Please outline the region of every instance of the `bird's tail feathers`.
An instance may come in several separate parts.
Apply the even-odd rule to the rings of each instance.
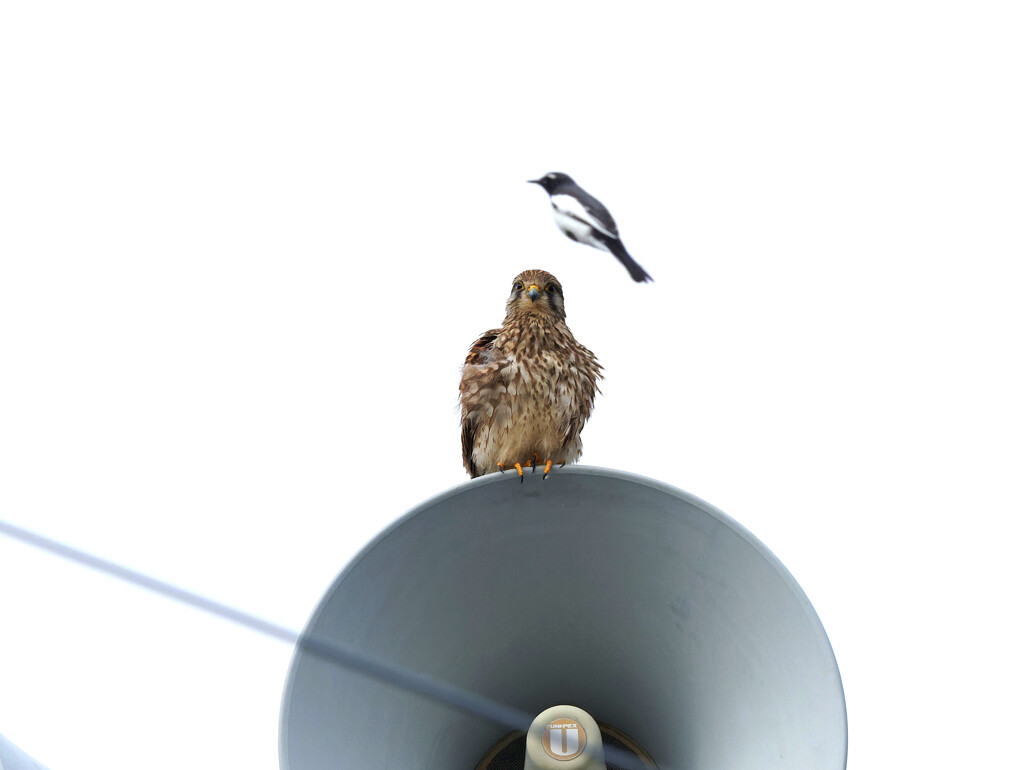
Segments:
[[[620,241],[616,240],[609,240],[609,246],[613,254],[625,267],[634,281],[639,282],[653,282],[653,278],[630,256]]]

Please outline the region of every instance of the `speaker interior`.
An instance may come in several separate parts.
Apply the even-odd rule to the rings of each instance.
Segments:
[[[353,647],[535,714],[557,703],[572,703],[636,739],[661,767],[712,770],[759,767],[842,770],[846,759],[846,714],[840,677],[828,639],[806,596],[780,562],[749,532],[715,508],[675,488],[639,476],[576,465],[555,471],[546,481],[528,473],[524,484],[510,474],[478,478],[424,503],[383,532],[350,563],[324,597],[304,633]],[[280,745],[283,770],[324,770],[342,767],[472,769],[508,730],[298,652],[293,660],[283,701]]]

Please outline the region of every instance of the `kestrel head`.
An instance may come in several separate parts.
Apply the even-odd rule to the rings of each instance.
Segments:
[[[523,314],[547,314],[561,320],[565,319],[564,301],[562,287],[557,278],[543,270],[527,270],[518,275],[513,282],[511,294],[506,305],[508,316]]]

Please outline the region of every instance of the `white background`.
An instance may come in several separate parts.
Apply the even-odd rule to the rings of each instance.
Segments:
[[[1021,262],[1024,255],[1024,29],[1018,2],[702,2],[652,7],[626,3],[400,4],[233,2],[6,2],[0,14],[0,505],[2,517],[299,630],[340,568],[381,528],[419,502],[462,481],[456,396],[461,359],[477,334],[499,324],[512,278],[524,268],[545,267],[564,282],[570,328],[605,364],[607,379],[584,437],[584,462],[646,474],[694,493],[738,519],[774,551],[806,590],[831,638],[847,689],[851,769],[1005,767],[1019,761],[1024,438]],[[0,538],[0,732],[53,769],[277,768],[277,715],[289,648]],[[657,282],[636,286],[611,256],[571,243],[556,231],[545,194],[525,179],[565,170],[612,209],[627,247]]]

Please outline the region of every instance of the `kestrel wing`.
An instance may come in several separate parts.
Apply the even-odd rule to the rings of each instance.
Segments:
[[[469,418],[464,418],[462,425],[462,445],[464,464],[472,479],[479,475],[475,464],[473,460],[473,453],[476,429],[476,420]]]
[[[484,333],[478,340],[473,343],[470,349],[465,362],[465,366],[476,365],[486,363],[493,348],[494,342],[500,333],[501,329],[494,329]]]
[[[494,343],[500,333],[501,329],[492,329],[482,335],[474,342],[469,351],[464,366],[471,366],[485,364],[489,362]],[[464,465],[472,478],[480,475],[473,460],[473,453],[476,435],[476,420],[469,417],[464,417],[462,423],[462,446]]]
[[[578,437],[582,429],[582,420],[578,417],[571,417],[567,422],[565,431],[562,438],[561,448],[564,449],[574,440]]]

